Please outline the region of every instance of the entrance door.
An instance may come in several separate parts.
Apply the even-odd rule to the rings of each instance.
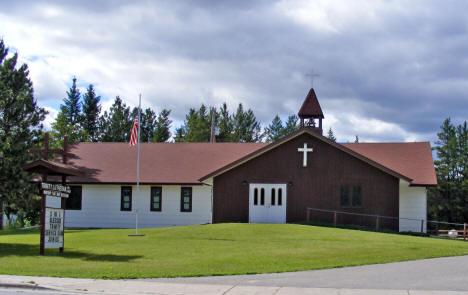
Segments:
[[[249,222],[254,223],[286,223],[286,184],[250,184],[249,191]]]

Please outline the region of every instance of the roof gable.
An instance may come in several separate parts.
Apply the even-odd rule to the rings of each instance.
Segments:
[[[279,140],[261,148],[227,165],[200,178],[200,182],[209,178],[218,176],[257,157],[293,139],[302,134],[306,133],[360,160],[365,162],[378,169],[397,178],[403,179],[406,181],[411,182],[412,178],[399,172],[389,168],[343,145],[336,143],[317,133],[310,127],[303,127],[297,131]]]

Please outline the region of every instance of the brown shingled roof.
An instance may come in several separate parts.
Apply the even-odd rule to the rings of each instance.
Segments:
[[[225,165],[265,145],[261,143],[141,143],[140,182],[150,184],[200,184],[198,179],[204,175]],[[137,150],[136,146],[130,147],[128,143],[80,143],[70,146],[69,152],[74,155],[69,158],[69,164],[85,172],[86,177],[70,177],[68,182],[75,183],[136,183],[136,166]]]
[[[343,143],[342,145],[380,164],[388,168],[412,179],[411,185],[428,186],[432,186],[437,185],[437,181],[435,171],[431,148],[429,142],[407,142],[403,143]]]
[[[313,88],[311,88],[302,105],[298,113],[299,117],[302,118],[324,118],[324,116],[321,108]]]
[[[270,145],[262,143],[141,143],[141,174],[140,182],[144,184],[200,184],[199,180],[209,178],[246,161],[260,154],[264,151],[277,146],[290,137],[308,130],[301,130],[283,139]],[[426,142],[406,143],[350,143],[338,144],[331,142],[323,136],[309,132],[313,136],[317,137],[371,164],[399,178],[411,181],[411,185],[430,186],[437,184],[430,145]],[[71,146],[69,164],[86,173],[85,177],[69,177],[69,183],[127,183],[131,184],[136,182],[136,147],[131,147],[126,143],[80,143]]]

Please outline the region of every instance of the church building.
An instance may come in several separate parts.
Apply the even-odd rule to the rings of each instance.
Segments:
[[[67,200],[66,227],[97,228],[130,228],[135,226],[135,213],[138,212],[139,227],[156,227],[230,222],[273,223],[285,223],[304,222],[307,216],[306,208],[393,217],[385,222],[382,218],[382,225],[400,231],[420,231],[421,223],[412,220],[426,220],[427,187],[437,185],[431,150],[429,142],[389,143],[336,143],[323,136],[322,123],[324,116],[315,93],[311,88],[299,112],[301,129],[273,143],[142,143],[140,158],[140,186],[136,187],[136,148],[126,143],[80,143],[69,146],[69,165],[84,172],[83,176],[69,177],[67,181],[72,189],[71,197]],[[330,213],[311,210],[310,215],[311,221],[330,222]],[[350,215],[341,219],[341,223],[354,223],[359,216]]]

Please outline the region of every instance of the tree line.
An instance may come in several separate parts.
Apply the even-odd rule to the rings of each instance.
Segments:
[[[61,143],[66,135],[70,143],[84,142],[124,142],[129,141],[131,128],[138,111],[136,107],[132,109],[124,103],[120,96],[116,97],[109,111],[105,111],[101,114],[101,97],[97,95],[94,87],[91,83],[87,88],[86,91],[82,96],[76,84],[77,80],[75,76],[72,81],[72,85],[68,91],[55,121],[52,125],[52,138],[55,143]],[[171,111],[163,108],[158,114],[150,108],[141,111],[140,126],[140,140],[143,142],[165,142],[171,137],[170,128],[172,122],[169,118]]]
[[[70,89],[68,90],[52,127],[51,137],[56,146],[62,143],[66,135],[70,143],[85,142],[124,142],[129,141],[130,133],[134,120],[138,113],[138,108],[131,108],[127,106],[120,96],[116,97],[109,111],[101,112],[101,97],[97,95],[94,87],[91,83],[87,88],[85,93],[81,94],[77,86],[77,80],[74,76]],[[270,123],[263,130],[252,109],[245,110],[241,102],[231,115],[227,107],[227,103],[223,103],[219,109],[202,105],[198,108],[190,108],[182,126],[175,129],[174,142],[209,142],[213,123],[216,130],[216,142],[273,142],[299,128],[297,115],[290,115],[284,124],[277,114]],[[164,109],[158,114],[149,107],[141,112],[140,125],[140,142],[165,142],[171,139],[172,135],[170,130],[172,121],[169,117],[172,110]]]

